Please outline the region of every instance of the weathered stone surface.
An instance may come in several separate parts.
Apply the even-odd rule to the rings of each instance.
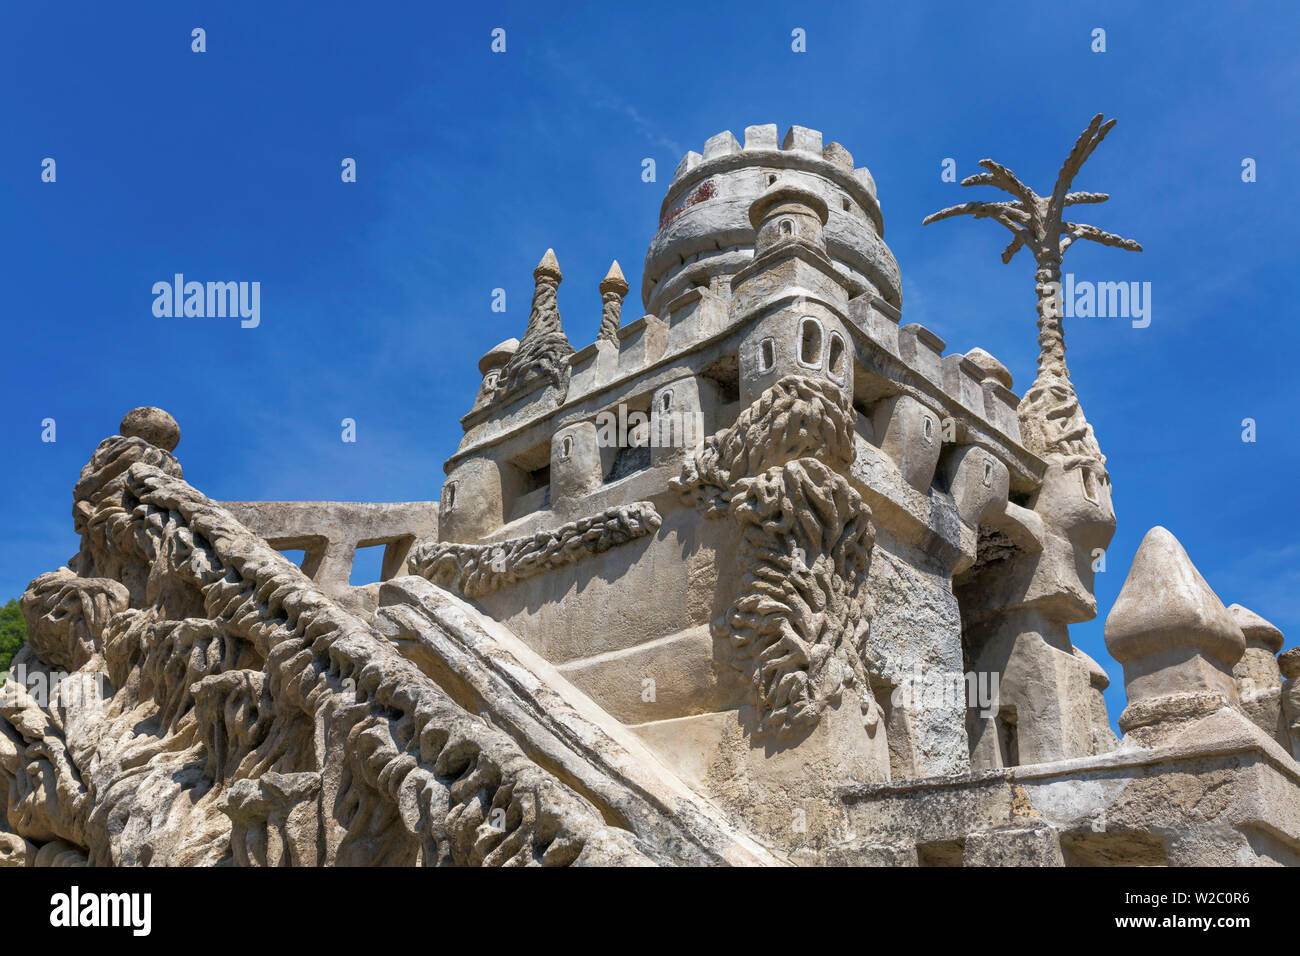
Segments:
[[[645,862],[652,851],[626,830],[612,831],[588,802],[527,758],[509,738],[464,710],[367,625],[340,609],[293,566],[184,481],[149,461],[157,456],[136,437],[113,437],[102,443],[78,484],[77,509],[89,530],[73,565],[27,595],[23,611],[38,634],[74,594],[82,616],[25,649],[16,662],[45,682],[7,682],[0,705],[0,781],[7,793],[5,857],[30,857],[27,841],[58,862],[71,856],[98,864],[543,864]],[[60,680],[57,704],[28,689],[49,686],[50,664],[40,652],[78,666]],[[99,576],[109,571],[139,587],[105,588]],[[112,595],[111,615],[86,612],[104,592]]]
[[[1300,767],[1271,739],[1230,707],[1185,725],[1180,733],[1154,749],[1131,747],[1079,760],[912,781],[845,788],[842,798],[853,842],[836,846],[829,855],[834,858],[856,846],[882,843],[919,852],[921,865],[1057,865],[1058,860],[1069,866],[1151,866],[1300,865]]]
[[[1128,699],[1117,740],[1105,709],[1106,670],[1072,644],[1068,626],[1096,616],[1095,580],[1116,527],[1108,467],[1066,368],[1057,283],[1062,253],[1079,238],[1132,250],[1137,243],[1064,219],[1065,208],[1106,198],[1067,189],[1111,125],[1096,117],[1069,154],[1051,196],[1039,196],[992,160],[965,183],[1007,190],[1011,202],[964,204],[934,215],[991,218],[1014,232],[1004,260],[1029,247],[1036,263],[1039,375],[1021,399],[1005,366],[982,349],[946,354],[941,336],[903,317],[898,268],[884,243],[874,180],[845,147],[801,126],[718,133],[677,168],[641,278],[648,315],[621,322],[629,284],[616,260],[602,279],[596,341],[575,352],[561,326],[555,253],[538,263],[528,329],[490,349],[438,502],[213,502],[182,479],[176,422],[159,408],[134,409],[93,454],[73,488],[77,555],[32,581],[21,601],[30,637],[0,695],[0,865],[1174,865],[1297,865],[1300,850],[1300,657],[1262,617],[1238,605],[1226,610],[1171,534],[1157,527],[1144,540],[1106,625],[1107,646],[1123,665]],[[352,586],[352,556],[366,546],[385,548],[380,580]],[[278,551],[304,551],[297,568]]]
[[[1059,834],[1050,826],[1010,827],[971,833],[965,838],[962,866],[1060,866],[1064,864]]]

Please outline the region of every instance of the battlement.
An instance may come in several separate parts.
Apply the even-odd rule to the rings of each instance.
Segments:
[[[946,342],[927,327],[914,323],[900,325],[902,315],[887,303],[868,296],[860,296],[850,302],[849,310],[854,326],[883,351],[896,358],[928,383],[933,393],[942,394],[975,417],[987,423],[1019,447],[1022,441],[1018,414],[1019,396],[1010,388],[1011,377],[1004,367],[985,351],[977,348],[967,353],[945,353]],[[964,430],[967,426],[959,419],[954,419]]]
[[[446,541],[466,542],[547,529],[564,522],[579,501],[625,502],[634,484],[639,496],[661,495],[676,468],[660,474],[658,466],[692,453],[701,437],[728,428],[778,381],[790,376],[829,381],[841,395],[862,441],[863,485],[879,484],[901,538],[928,534],[936,521],[931,488],[956,504],[965,529],[927,547],[972,559],[986,493],[1027,495],[1037,489],[1045,465],[1022,444],[1016,397],[1006,368],[982,350],[946,355],[943,339],[918,324],[901,324],[901,308],[845,261],[871,250],[896,271],[870,212],[878,210],[846,148],[822,144],[820,132],[794,126],[778,149],[775,126],[748,128],[744,149],[729,132],[711,138],[697,164],[688,156],[665,200],[666,215],[646,261],[711,237],[715,246],[679,260],[653,287],[658,309],[627,322],[620,315],[627,284],[616,262],[601,285],[602,319],[595,342],[575,350],[562,330],[556,289],[563,277],[552,250],[542,259],[527,331],[516,349],[500,344],[479,363],[484,380],[472,410],[462,418],[466,436],[444,467],[448,477],[442,509]],[[681,403],[700,420],[694,441],[669,452],[586,434],[610,415],[642,414],[652,430],[667,403]],[[977,448],[982,487],[953,492],[955,468]],[[501,387],[513,365],[520,385]],[[573,457],[571,449],[591,443],[591,454]],[[531,347],[534,357],[519,368],[520,355]],[[673,207],[673,195],[690,199]]]
[[[878,230],[884,233],[874,179],[866,166],[855,169],[852,153],[836,141],[823,146],[823,132],[800,126],[791,126],[779,143],[775,123],[746,127],[743,147],[731,131],[725,130],[709,138],[704,145],[703,152],[688,151],[675,169],[672,186],[698,181],[699,176],[688,175],[703,165],[744,152],[751,159],[770,161],[772,157],[760,157],[758,153],[775,150],[818,156],[855,179],[874,201],[863,206],[877,223]],[[673,194],[671,190],[662,205],[665,212]],[[808,161],[805,156],[795,159],[802,165]],[[706,176],[711,166],[700,174]]]
[[[897,307],[901,304],[901,285],[897,263],[883,241],[883,220],[873,177],[866,167],[855,168],[852,154],[837,142],[823,146],[822,132],[793,125],[779,142],[776,124],[746,127],[743,146],[731,131],[720,132],[706,141],[702,152],[689,151],[679,164],[660,209],[660,227],[647,253],[641,293],[647,312],[660,314],[664,306],[688,288],[713,285],[741,270],[753,256],[754,232],[747,215],[750,203],[778,180],[819,194],[830,210],[826,231],[827,251],[853,295],[870,292]]]

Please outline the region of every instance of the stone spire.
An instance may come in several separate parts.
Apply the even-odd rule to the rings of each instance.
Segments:
[[[535,289],[527,329],[515,353],[503,368],[501,394],[508,394],[539,378],[547,379],[562,392],[567,390],[569,370],[568,357],[575,352],[563,331],[557,301],[557,289],[563,277],[553,250],[549,248],[534,271]]]
[[[1151,529],[1141,543],[1131,569],[1105,625],[1105,643],[1112,656],[1123,664],[1128,705],[1118,721],[1124,731],[1198,717],[1239,701],[1231,670],[1241,658],[1247,642],[1239,625],[1194,566],[1182,546],[1170,532],[1158,526]]]
[[[629,286],[624,277],[618,262],[614,260],[607,274],[598,286],[602,297],[602,318],[597,340],[607,340],[617,345],[621,316],[621,307],[623,299],[629,291]]]

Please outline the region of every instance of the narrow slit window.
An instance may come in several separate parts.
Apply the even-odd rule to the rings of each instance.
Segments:
[[[822,329],[816,319],[806,318],[801,322],[801,331],[799,356],[801,364],[814,368],[819,368],[821,364],[822,352]]]
[[[759,374],[771,371],[775,364],[774,341],[772,338],[764,338],[759,345]]]
[[[445,505],[445,510],[449,512],[454,508],[455,503],[457,486],[455,482],[448,482],[444,495]]]
[[[831,333],[827,365],[827,371],[830,377],[841,384],[844,380],[845,348],[843,338],[837,333]]]
[[[1002,766],[1007,767],[1019,766],[1020,762],[1018,743],[1018,731],[1016,710],[1012,707],[1003,707],[998,712],[996,719],[997,738]]]
[[[563,460],[567,460],[571,457],[573,444],[573,440],[572,436],[565,436],[562,441],[560,459]]]
[[[792,235],[794,231],[793,223],[790,219],[785,219],[780,222],[780,231],[783,236],[788,236]]]
[[[672,404],[673,392],[670,390],[663,393],[661,400],[661,410],[665,412],[670,411]]]
[[[933,438],[933,420],[928,416],[924,416],[923,421],[923,437],[928,442],[932,442]]]
[[[1093,474],[1090,469],[1085,466],[1081,469],[1081,477],[1083,492],[1083,496],[1088,500],[1094,503],[1098,503],[1097,487],[1096,478]]]
[[[992,462],[986,460],[983,465],[983,477],[982,482],[985,487],[991,487],[993,475],[993,467]]]

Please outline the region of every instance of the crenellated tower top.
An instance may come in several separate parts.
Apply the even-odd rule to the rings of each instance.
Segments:
[[[775,124],[746,127],[743,146],[729,130],[708,139],[701,153],[689,151],[678,166],[661,207],[660,225],[646,255],[641,294],[647,313],[659,315],[680,294],[692,288],[720,284],[743,269],[754,256],[755,230],[748,213],[753,202],[777,181],[817,194],[829,210],[825,231],[826,249],[853,296],[870,291],[894,307],[901,306],[899,267],[883,240],[883,221],[872,174],[864,167],[855,168],[852,154],[837,142],[823,146],[821,132],[793,125],[779,143]]]

